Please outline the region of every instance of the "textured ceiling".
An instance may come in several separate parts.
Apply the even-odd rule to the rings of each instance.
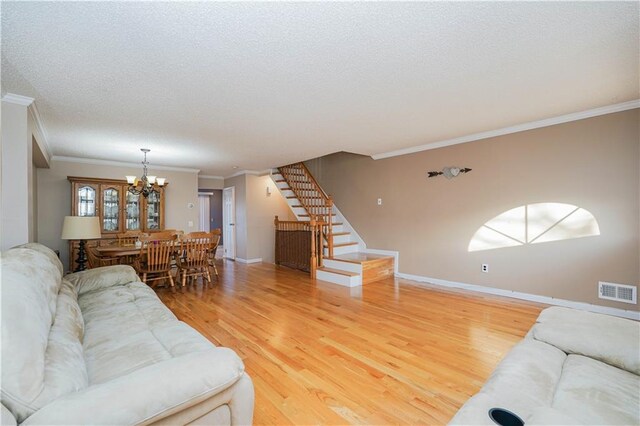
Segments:
[[[2,91],[34,97],[47,131],[52,154],[120,161],[139,161],[139,147],[151,147],[150,164],[197,168],[210,175],[229,175],[234,167],[259,170],[342,150],[371,155],[627,101],[639,98],[639,2],[559,3],[484,2],[474,3],[318,3],[2,2]]]

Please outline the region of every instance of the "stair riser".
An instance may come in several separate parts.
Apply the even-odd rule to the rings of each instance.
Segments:
[[[362,275],[362,265],[360,264],[350,262],[346,262],[335,260],[327,259],[323,259],[323,265],[326,267],[339,270],[356,273]]]
[[[334,247],[334,256],[344,254],[357,252],[359,250],[359,246],[354,244],[354,245],[347,246],[341,247]],[[328,257],[328,250],[326,247],[324,250],[324,255]]]
[[[353,276],[351,277],[318,270],[316,273],[316,279],[319,280],[325,281],[347,287],[352,287],[361,286],[361,276]]]
[[[349,234],[345,235],[334,235],[333,238],[333,243],[336,244],[340,244],[344,243],[351,242],[351,236],[352,235]],[[335,230],[335,226],[332,231],[335,232],[340,232]]]

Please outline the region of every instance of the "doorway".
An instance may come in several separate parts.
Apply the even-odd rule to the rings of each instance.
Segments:
[[[235,214],[235,187],[229,187],[223,189],[223,238],[225,242],[223,246],[224,250],[224,257],[235,261],[236,253]]]
[[[198,193],[199,213],[199,231],[209,232],[211,227],[210,226],[210,194],[206,193]]]

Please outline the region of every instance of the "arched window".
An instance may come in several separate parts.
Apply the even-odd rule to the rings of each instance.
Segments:
[[[589,236],[600,235],[599,227],[595,218],[591,213],[584,209],[573,205],[560,203],[539,203],[521,206],[502,213],[487,222],[477,230],[470,242],[468,248],[469,252],[562,240]]]

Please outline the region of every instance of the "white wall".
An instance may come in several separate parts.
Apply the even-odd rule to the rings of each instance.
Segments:
[[[1,129],[2,143],[2,174],[1,208],[2,214],[0,234],[2,239],[1,246],[3,251],[15,245],[29,242],[29,218],[30,204],[29,185],[31,178],[32,163],[31,156],[31,141],[28,130],[28,115],[27,106],[3,101],[2,106]]]

